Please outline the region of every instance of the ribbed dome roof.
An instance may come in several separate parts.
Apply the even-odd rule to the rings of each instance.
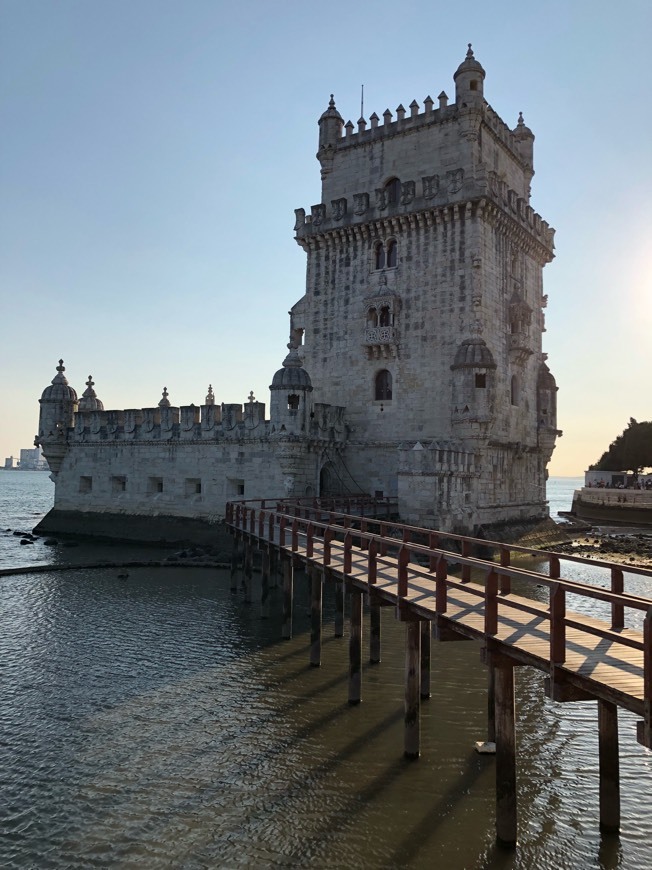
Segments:
[[[75,390],[70,386],[64,374],[65,368],[61,358],[57,367],[57,374],[52,381],[50,386],[46,387],[41,396],[41,402],[72,402],[76,403],[78,398]]]
[[[310,392],[313,389],[310,377],[303,367],[297,351],[296,345],[292,341],[288,345],[290,352],[282,363],[283,367],[274,374],[269,390],[293,390],[297,389]]]
[[[519,112],[519,115],[516,128],[512,131],[520,138],[534,138],[534,135],[531,129],[527,126],[525,124],[522,112]]]
[[[465,339],[460,345],[456,353],[451,369],[468,368],[475,368],[496,369],[496,364],[492,354],[485,342],[481,337]]]
[[[538,389],[542,389],[557,390],[556,380],[545,363],[542,363],[539,369],[537,383]]]
[[[471,44],[469,42],[465,60],[460,65],[454,75],[454,81],[462,72],[478,72],[484,80],[486,74],[484,69],[480,63],[475,59]]]
[[[343,121],[342,117],[337,109],[335,105],[334,99],[334,95],[331,93],[328,108],[324,111],[320,117],[320,121],[327,118],[335,118]]]
[[[103,411],[104,407],[102,401],[98,399],[94,390],[94,383],[92,380],[92,375],[89,375],[86,384],[86,389],[79,401],[78,411]]]

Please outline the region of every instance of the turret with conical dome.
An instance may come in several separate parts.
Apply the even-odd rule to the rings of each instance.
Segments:
[[[485,71],[481,64],[475,59],[471,43],[469,43],[465,59],[460,65],[454,75],[456,94],[456,103],[459,108],[481,108],[484,100],[483,87]]]
[[[40,446],[51,470],[55,475],[58,471],[67,449],[67,433],[74,423],[74,415],[78,408],[78,399],[76,391],[69,384],[64,374],[65,368],[61,358],[57,367],[57,373],[49,386],[45,388],[40,399],[39,430],[34,442],[35,446]]]
[[[292,337],[287,345],[289,352],[280,369],[274,374],[270,388],[270,420],[273,431],[291,434],[300,434],[308,431],[311,410],[310,395],[313,389],[310,377],[304,368],[298,353],[296,342]]]
[[[319,148],[317,157],[321,164],[322,172],[322,178],[331,170],[336,147],[338,142],[342,137],[342,133],[344,122],[335,105],[333,93],[331,94],[328,107],[322,114],[319,120]]]

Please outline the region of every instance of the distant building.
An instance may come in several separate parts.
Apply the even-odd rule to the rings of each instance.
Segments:
[[[4,469],[13,469],[18,467],[17,460],[12,456],[4,459]]]
[[[227,499],[364,493],[397,496],[402,520],[430,527],[469,533],[539,522],[548,516],[545,492],[548,464],[557,439],[556,384],[542,349],[544,318],[543,268],[554,256],[554,230],[530,207],[534,136],[520,114],[514,128],[507,126],[484,99],[485,71],[470,49],[455,74],[455,99],[450,103],[446,94],[378,115],[345,124],[332,98],[319,120],[320,203],[295,211],[295,239],[307,255],[306,292],[290,311],[289,353],[270,383],[270,418],[252,394],[246,404],[216,404],[211,387],[202,405],[172,406],[166,390],[157,405],[139,409],[104,410],[90,377],[81,399],[65,378],[63,362],[42,396],[37,444],[42,446],[56,483],[55,506],[42,527],[120,535],[169,537],[171,518],[209,526],[222,516]]]
[[[40,447],[34,447],[36,448],[20,449],[20,468],[23,470],[41,470],[48,467]]]

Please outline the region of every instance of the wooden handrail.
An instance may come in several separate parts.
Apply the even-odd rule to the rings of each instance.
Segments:
[[[362,552],[367,551],[370,584],[376,584],[379,561],[397,567],[399,576],[399,595],[407,596],[409,576],[431,577],[435,574],[436,612],[445,613],[448,589],[465,588],[471,594],[485,597],[485,618],[490,627],[498,621],[498,609],[510,608],[550,618],[551,659],[556,665],[564,662],[566,630],[571,627],[635,648],[639,642],[617,632],[625,627],[625,609],[648,611],[651,599],[624,593],[624,573],[652,577],[652,570],[545,551],[540,551],[391,522],[383,517],[375,519],[362,515],[362,501],[356,501],[360,514],[341,514],[329,509],[325,518],[323,504],[311,499],[298,511],[296,503],[276,502],[276,511],[265,512],[262,500],[235,501],[227,503],[226,520],[233,528],[254,533],[257,524],[258,537],[263,539],[266,522],[268,541],[275,543],[275,524],[279,524],[278,547],[286,547],[285,529],[292,514],[292,552],[299,550],[299,534],[306,536],[306,556],[312,559],[314,552],[314,538],[323,536],[324,544],[323,552],[324,566],[332,561],[332,541],[344,539],[343,554],[345,573],[350,573],[354,537]],[[582,621],[575,613],[572,618],[566,616],[565,597],[567,593],[604,601],[611,607],[611,629],[603,629]],[[561,578],[562,561],[607,568],[611,577],[607,588]],[[550,587],[550,612],[533,602],[531,606],[511,597],[510,588],[513,577],[529,584]],[[548,575],[515,566],[510,561],[514,552],[537,555],[548,562]],[[492,560],[470,556],[474,541],[494,550],[500,562],[500,569],[494,569]],[[442,540],[460,543],[461,554],[442,548]],[[461,566],[461,580],[447,574],[450,564]],[[471,582],[475,572],[486,579],[479,584]],[[500,596],[494,600],[493,587],[496,581],[499,585]]]

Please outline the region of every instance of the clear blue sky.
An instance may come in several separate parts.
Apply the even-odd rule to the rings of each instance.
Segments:
[[[624,427],[630,417],[652,420],[652,297],[650,256],[652,180],[649,41],[652,34],[652,4],[649,0],[540,2],[469,0],[461,6],[425,0],[315,3],[254,0],[0,0],[0,404],[0,459],[30,445],[37,428],[38,399],[62,355],[70,381],[80,394],[90,372],[106,408],[151,407],[167,385],[173,404],[201,403],[211,382],[218,402],[245,401],[250,390],[268,404],[270,379],[286,354],[289,308],[303,293],[306,257],[293,240],[294,209],[320,202],[317,120],[333,91],[342,116],[358,121],[361,83],[365,84],[365,115],[454,91],[452,76],[470,41],[486,72],[485,97],[511,127],[521,110],[536,136],[532,206],[557,230],[557,258],[544,270],[544,290],[549,298],[544,346],[559,386],[559,425],[564,431],[551,464],[551,474],[580,474]]]

